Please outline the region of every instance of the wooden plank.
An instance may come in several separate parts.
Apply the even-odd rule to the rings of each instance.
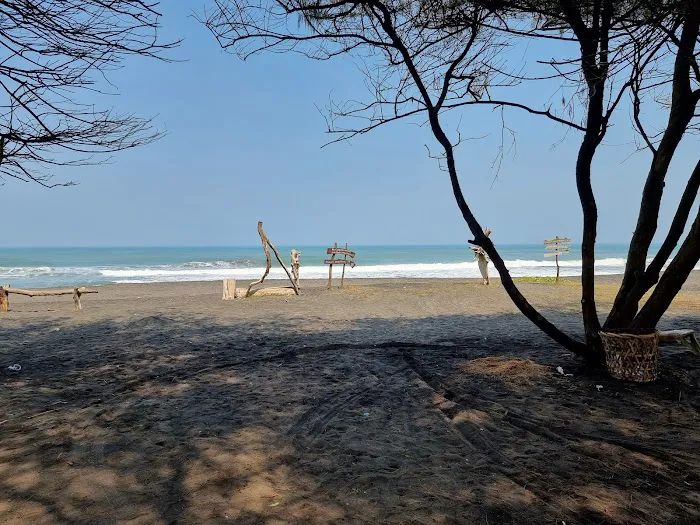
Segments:
[[[334,265],[338,264],[345,265],[350,265],[353,269],[356,265],[355,261],[350,260],[340,259],[326,259],[325,261],[324,259],[324,264]]]
[[[72,295],[77,292],[80,294],[93,293],[98,293],[97,290],[90,289],[83,287],[65,289],[32,290],[8,287],[4,290],[7,294],[11,293],[33,297],[38,296]]]
[[[549,240],[544,240],[544,244],[564,243],[570,243],[572,239],[568,238],[562,238],[556,237],[556,238]]]
[[[356,254],[354,251],[349,250],[346,248],[327,248],[327,254],[330,255],[336,254],[339,255],[346,255],[352,258],[354,258]]]

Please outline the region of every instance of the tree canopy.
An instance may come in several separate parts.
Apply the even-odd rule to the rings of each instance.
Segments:
[[[114,152],[148,143],[161,136],[147,118],[95,107],[92,95],[110,87],[106,74],[121,66],[124,58],[133,54],[164,60],[162,52],[177,44],[158,42],[159,15],[156,10],[158,3],[139,0],[115,0],[107,2],[100,0],[7,0],[0,3],[0,90],[5,93],[0,108],[0,176],[51,186],[51,169],[61,165],[79,165],[92,163],[96,154]]]

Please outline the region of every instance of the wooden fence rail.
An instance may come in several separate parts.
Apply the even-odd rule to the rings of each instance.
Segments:
[[[10,286],[0,286],[0,312],[7,312],[9,307],[9,300],[8,295],[12,293],[31,297],[44,296],[73,295],[73,298],[76,310],[81,310],[82,306],[80,300],[81,294],[98,293],[98,291],[93,289],[89,289],[85,287],[78,287],[62,289],[32,290],[18,288],[14,288]]]

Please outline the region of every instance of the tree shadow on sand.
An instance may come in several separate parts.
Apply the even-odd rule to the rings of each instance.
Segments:
[[[630,385],[612,381],[600,372],[588,371],[512,313],[484,318],[483,328],[471,328],[468,337],[458,336],[459,317],[447,316],[403,320],[374,318],[355,321],[344,330],[314,330],[313,318],[301,332],[297,321],[281,320],[223,324],[155,315],[124,323],[102,322],[72,326],[64,322],[43,322],[3,331],[0,378],[0,520],[4,523],[338,523],[645,524],[700,523],[700,461],[696,447],[700,402],[697,392],[700,364],[683,351],[664,351],[662,379],[653,385]],[[682,319],[683,325],[698,328],[696,319]],[[6,369],[12,363],[23,364],[19,373]],[[558,375],[557,365],[574,376]]]

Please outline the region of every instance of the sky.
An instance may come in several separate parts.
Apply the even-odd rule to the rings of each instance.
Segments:
[[[348,142],[322,147],[329,139],[324,120],[317,108],[330,100],[365,97],[363,78],[353,61],[343,57],[327,62],[314,62],[297,55],[261,55],[244,62],[220,49],[211,34],[190,15],[201,8],[197,2],[163,2],[163,39],[184,39],[182,45],[170,54],[178,63],[161,63],[136,57],[125,62],[125,67],[109,77],[120,93],[105,102],[119,109],[155,117],[155,124],[169,134],[155,144],[117,154],[109,165],[73,168],[55,173],[58,180],[76,180],[79,186],[49,189],[10,180],[2,187],[5,246],[120,246],[257,245],[256,224],[261,219],[272,242],[282,245],[324,245],[336,241],[353,245],[460,244],[471,237],[453,198],[448,176],[427,153],[438,149],[435,140],[426,129],[400,121]],[[536,243],[559,234],[580,243],[581,213],[573,177],[579,136],[540,118],[512,110],[505,113],[508,126],[516,131],[516,145],[497,173],[493,166],[501,141],[500,112],[483,110],[466,112],[448,120],[453,132],[458,122],[463,136],[487,136],[465,142],[457,149],[457,163],[465,196],[482,224],[492,229],[495,243]],[[599,242],[625,242],[633,232],[649,157],[647,153],[632,155],[631,137],[613,132],[595,161],[593,182],[599,204]],[[673,207],[697,158],[691,138],[685,140],[669,174],[660,223],[661,230],[671,222]],[[622,115],[621,128],[627,130],[627,115]]]

